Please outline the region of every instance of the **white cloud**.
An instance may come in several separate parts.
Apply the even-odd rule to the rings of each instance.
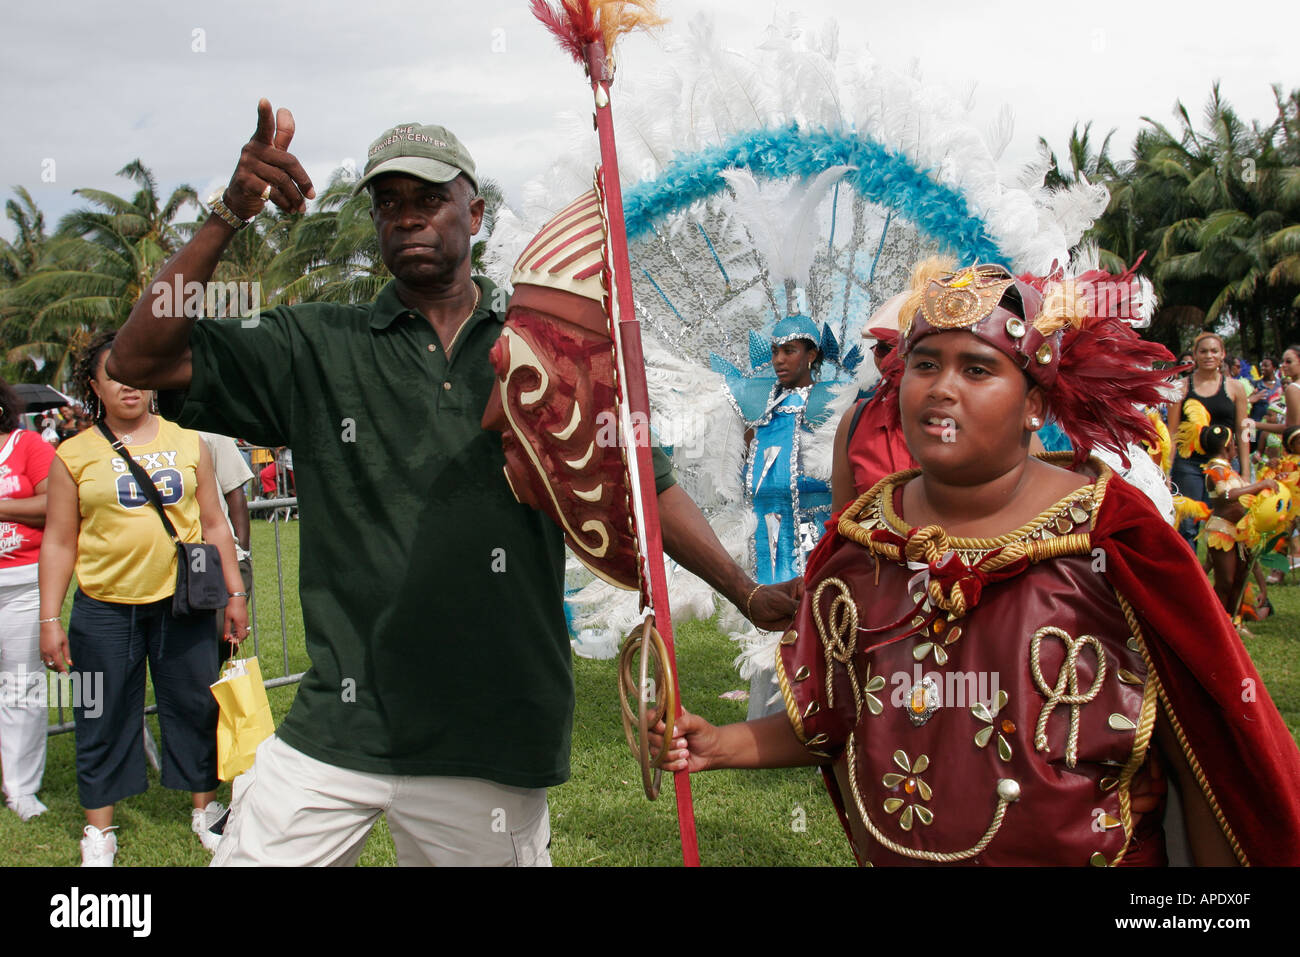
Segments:
[[[23,5],[7,12],[0,110],[7,124],[0,185],[26,185],[52,222],[79,202],[70,190],[84,186],[127,192],[113,172],[139,156],[167,190],[184,181],[199,186],[226,181],[253,126],[258,96],[292,107],[299,124],[294,150],[321,180],[345,158],[363,158],[366,144],[386,127],[410,119],[444,123],[470,144],[482,173],[500,180],[510,197],[560,149],[558,113],[591,109],[584,76],[531,17],[523,0],[484,0],[461,4],[390,0],[367,5],[321,0],[309,6],[279,2],[143,2],[124,7],[82,1]],[[1214,79],[1222,78],[1224,94],[1246,120],[1272,116],[1271,81],[1300,87],[1294,60],[1285,48],[1288,0],[1251,3],[1251,16],[1226,16],[1222,3],[1184,2],[1174,14],[1161,3],[1128,3],[1120,19],[1105,20],[1085,8],[1012,0],[979,5],[941,0],[914,6],[807,0],[796,6],[813,29],[828,15],[838,19],[841,49],[869,47],[870,55],[897,69],[915,60],[924,76],[962,93],[976,83],[975,118],[990,123],[1005,102],[1016,112],[1016,132],[1003,163],[1012,171],[1031,156],[1039,134],[1063,151],[1072,123],[1094,120],[1094,134],[1117,128],[1111,152],[1124,156],[1145,114],[1164,122],[1179,97],[1197,119]],[[660,0],[679,31],[699,10],[713,11],[719,31],[736,49],[754,45],[767,21],[768,8],[739,0]],[[639,78],[651,76],[659,56],[656,40],[635,36],[621,50],[620,71]],[[55,159],[57,181],[41,182],[42,162]],[[202,30],[203,52],[195,52],[195,30]]]

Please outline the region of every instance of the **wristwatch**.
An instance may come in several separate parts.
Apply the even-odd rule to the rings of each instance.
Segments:
[[[242,219],[233,212],[224,202],[224,190],[212,193],[208,200],[208,204],[212,213],[216,215],[238,232],[248,226],[251,221]]]

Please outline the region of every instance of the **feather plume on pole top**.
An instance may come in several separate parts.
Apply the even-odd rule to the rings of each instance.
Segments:
[[[668,22],[656,13],[656,0],[559,0],[558,5],[545,0],[531,0],[531,8],[534,15],[554,35],[562,49],[581,65],[588,65],[583,49],[598,40],[602,41],[606,56],[610,54],[620,36],[638,29],[650,30]]]

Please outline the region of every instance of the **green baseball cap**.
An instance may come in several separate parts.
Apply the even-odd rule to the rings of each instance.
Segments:
[[[434,183],[447,183],[462,172],[466,174],[477,192],[478,184],[474,162],[468,151],[455,135],[442,126],[424,125],[409,123],[398,125],[386,131],[370,145],[363,175],[354,188],[354,195],[362,190],[377,176],[392,173],[403,173]]]

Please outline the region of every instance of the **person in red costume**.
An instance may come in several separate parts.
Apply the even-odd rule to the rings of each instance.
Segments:
[[[803,601],[776,657],[787,714],[718,728],[689,713],[678,719],[665,770],[821,765],[858,861],[864,864],[1114,865],[1167,863],[1166,839],[1182,841],[1164,821],[1168,781],[1181,792],[1189,853],[1196,864],[1300,864],[1300,753],[1191,553],[1145,497],[1095,459],[1063,452],[1030,457],[1031,436],[1051,414],[1078,448],[1124,449],[1151,428],[1134,403],[1155,403],[1166,374],[1153,366],[1172,357],[1161,347],[1141,340],[1122,320],[1133,277],[1086,273],[1074,281],[1018,280],[1000,266],[957,269],[930,261],[919,267],[900,313],[902,373],[894,406],[919,469],[889,476],[848,505],[810,558]],[[1186,583],[1175,601],[1163,585],[1171,579]]]
[[[907,295],[903,293],[890,298],[873,313],[863,333],[864,337],[874,339],[872,354],[880,379],[872,394],[859,400],[851,411],[842,417],[835,436],[832,476],[832,512],[839,512],[849,500],[868,489],[886,475],[916,466],[889,406],[889,396],[895,389],[903,368],[894,357],[898,339],[898,308]]]

